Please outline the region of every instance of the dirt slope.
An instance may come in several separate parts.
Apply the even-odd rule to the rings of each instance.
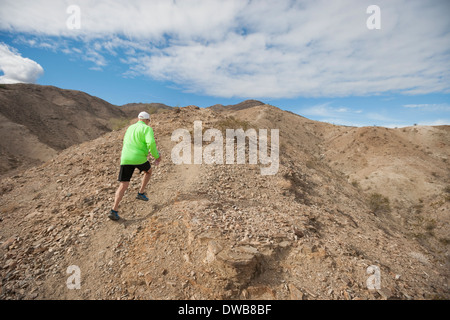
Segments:
[[[369,195],[376,193],[388,198],[392,209],[391,215],[405,228],[407,232],[429,248],[439,252],[442,244],[448,243],[450,234],[450,212],[448,208],[448,193],[450,189],[450,167],[447,162],[450,157],[450,126],[424,127],[420,126],[396,129],[374,127],[358,128],[338,128],[329,132],[324,143],[326,147],[324,155],[330,165],[346,174],[349,182]]]
[[[155,170],[148,189],[150,202],[135,200],[140,181],[136,173],[120,207],[121,222],[112,222],[105,216],[113,201],[124,129],[108,133],[95,140],[68,148],[43,165],[2,180],[0,184],[0,253],[1,299],[421,299],[448,298],[448,226],[438,219],[431,230],[420,224],[414,225],[401,223],[404,212],[392,204],[391,212],[373,212],[366,199],[372,190],[384,191],[370,175],[366,187],[361,170],[375,157],[380,157],[376,147],[390,141],[376,142],[379,133],[370,138],[372,128],[345,128],[312,121],[267,105],[225,112],[189,107],[154,115],[152,124],[163,161]],[[261,176],[260,165],[190,164],[174,165],[169,155],[176,142],[170,141],[173,130],[184,128],[192,133],[194,120],[202,120],[203,128],[246,127],[260,129],[280,128],[280,163],[277,175]],[[389,131],[419,145],[419,149],[429,146],[432,159],[446,156],[448,128],[428,128],[431,136],[416,136],[410,132]],[[437,187],[427,189],[421,213],[412,213],[415,217],[429,213],[428,208],[441,217],[449,212],[448,196]],[[344,140],[352,133],[355,140],[363,132],[372,153],[362,154],[365,159],[359,159]],[[367,289],[367,267],[377,265],[381,275],[381,290]],[[72,290],[67,287],[67,267],[77,265],[81,272],[81,288]],[[436,185],[443,186],[443,167],[437,166]],[[380,160],[376,172],[384,172]],[[434,146],[443,147],[435,153]],[[349,159],[345,152],[352,152]]]

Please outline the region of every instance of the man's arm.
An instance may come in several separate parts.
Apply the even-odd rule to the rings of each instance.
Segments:
[[[159,153],[156,146],[156,142],[155,142],[153,129],[151,127],[148,127],[147,131],[146,129],[146,141],[147,147],[149,151],[155,160],[158,160],[160,157]]]

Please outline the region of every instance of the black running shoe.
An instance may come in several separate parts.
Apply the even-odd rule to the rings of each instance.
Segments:
[[[115,220],[116,221],[120,219],[120,216],[118,215],[118,211],[113,210],[111,209],[109,214],[108,216],[111,220]]]
[[[135,197],[138,199],[145,201],[149,201],[149,200],[145,193],[137,193],[139,194]]]

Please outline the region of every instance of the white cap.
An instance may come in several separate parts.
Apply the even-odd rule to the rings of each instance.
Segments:
[[[139,119],[150,119],[150,116],[147,112],[143,111],[144,112],[140,112],[138,116]]]

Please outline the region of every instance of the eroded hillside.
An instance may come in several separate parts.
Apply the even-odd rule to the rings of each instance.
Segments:
[[[374,171],[383,172],[383,165],[366,174],[364,165],[384,155],[376,153],[364,153],[380,134],[364,133],[375,137],[361,143],[360,152],[348,147],[355,138],[344,141],[347,134],[361,135],[360,129],[341,127],[312,121],[268,105],[262,105],[240,110],[220,111],[188,107],[153,115],[152,124],[163,161],[154,170],[148,189],[149,203],[134,199],[141,180],[136,172],[119,210],[123,219],[116,223],[106,218],[114,196],[124,129],[108,133],[95,140],[70,147],[44,164],[1,181],[0,222],[1,299],[394,299],[421,299],[448,298],[448,227],[443,220],[436,221],[433,230],[423,229],[429,239],[423,242],[410,224],[400,222],[408,217],[390,196],[390,211],[375,212],[367,200],[372,191],[382,193],[384,180],[373,179]],[[203,128],[231,128],[280,129],[280,167],[275,175],[261,175],[261,164],[173,164],[170,153],[177,142],[170,140],[175,129],[188,129],[192,134],[195,120],[202,121]],[[426,146],[420,139],[413,140],[440,164],[431,176],[435,185],[422,199],[423,209],[432,208],[443,217],[449,212],[448,192],[445,188],[445,162],[437,159],[448,153],[448,129],[437,128],[437,136],[431,136]],[[66,282],[69,276],[67,268],[74,265],[80,268],[82,286],[77,290],[68,289]],[[380,269],[381,289],[369,291],[367,284],[369,265]],[[435,153],[434,144],[444,143],[442,154]],[[384,146],[389,145],[391,137],[382,137]]]

